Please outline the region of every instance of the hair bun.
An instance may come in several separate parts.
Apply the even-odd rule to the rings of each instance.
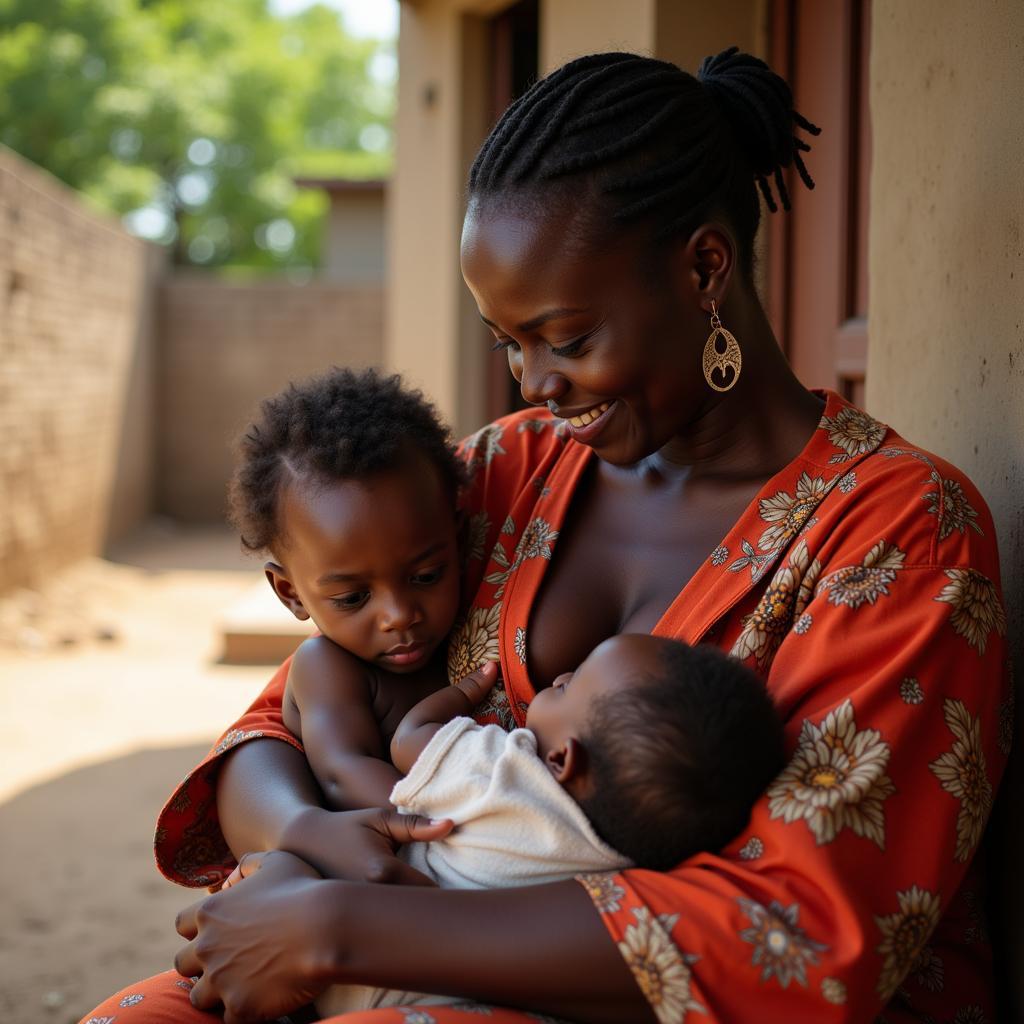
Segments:
[[[739,143],[751,165],[756,180],[770,210],[774,213],[777,209],[768,178],[774,178],[777,193],[784,209],[790,210],[789,197],[782,170],[794,164],[807,189],[814,189],[814,184],[800,155],[810,150],[810,145],[795,135],[795,129],[799,128],[816,137],[821,130],[794,110],[792,93],[787,83],[761,60],[734,46],[702,61],[696,76],[720,106],[734,128]]]

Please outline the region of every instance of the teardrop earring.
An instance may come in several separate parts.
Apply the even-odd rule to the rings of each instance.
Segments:
[[[714,391],[727,392],[733,388],[739,379],[742,367],[742,356],[740,348],[734,336],[722,326],[714,300],[712,300],[711,331],[703,351],[703,372],[707,383]],[[715,382],[712,375],[715,370],[728,382],[721,386]],[[718,337],[724,338],[725,350],[720,352],[718,348]],[[727,371],[732,369],[731,380]]]

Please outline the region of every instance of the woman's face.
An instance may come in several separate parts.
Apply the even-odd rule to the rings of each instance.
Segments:
[[[686,296],[683,246],[666,248],[666,260],[680,265],[659,267],[657,277],[644,272],[644,251],[636,235],[628,235],[599,251],[576,240],[570,215],[527,213],[473,203],[467,216],[462,239],[462,270],[468,286],[498,348],[503,349],[526,402],[547,407],[566,421],[569,432],[613,465],[630,465],[660,449],[698,417],[708,399],[699,362],[708,321],[696,302]]]

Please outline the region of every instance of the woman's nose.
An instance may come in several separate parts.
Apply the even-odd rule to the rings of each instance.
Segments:
[[[523,398],[528,404],[541,405],[560,399],[568,390],[570,385],[567,379],[553,367],[542,354],[528,358],[523,356],[518,377]]]

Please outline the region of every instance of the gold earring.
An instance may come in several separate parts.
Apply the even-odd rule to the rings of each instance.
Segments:
[[[740,348],[734,336],[722,326],[714,300],[712,300],[711,331],[703,351],[703,372],[708,385],[717,392],[726,392],[732,389],[739,379],[742,367],[742,356]],[[712,376],[713,371],[717,370],[724,379],[729,369],[733,371],[731,378],[724,386],[717,385]],[[725,342],[725,352],[719,352],[717,343],[720,335]]]

